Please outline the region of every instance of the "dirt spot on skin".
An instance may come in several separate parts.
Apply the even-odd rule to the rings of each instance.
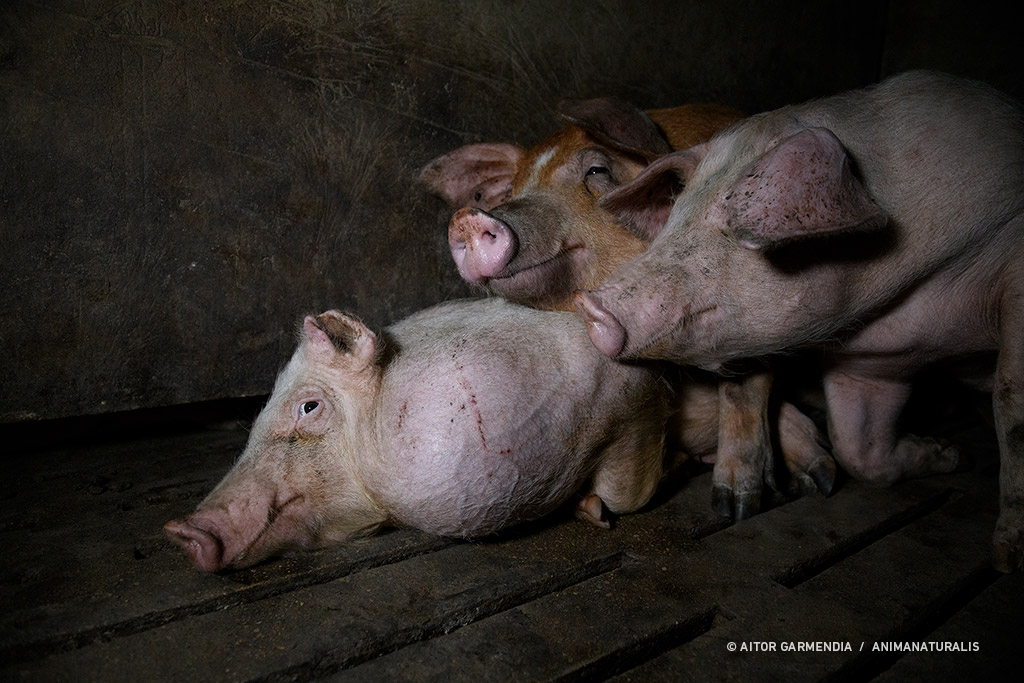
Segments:
[[[399,412],[398,419],[397,429],[401,430],[404,424],[404,422],[408,414],[408,402],[404,401],[402,406]]]

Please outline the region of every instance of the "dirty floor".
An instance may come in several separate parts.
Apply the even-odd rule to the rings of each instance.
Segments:
[[[300,553],[250,569],[219,575],[202,575],[161,534],[161,524],[192,509],[231,465],[247,438],[230,413],[251,419],[259,405],[220,405],[215,420],[139,421],[137,414],[4,429],[17,448],[4,456],[0,501],[0,679],[47,681],[591,681],[842,681],[981,680],[1004,671],[1024,632],[1024,578],[992,571],[988,547],[997,511],[995,445],[985,423],[958,425],[954,439],[975,458],[973,470],[877,489],[842,479],[831,498],[776,499],[770,510],[732,526],[710,514],[710,474],[698,471],[667,479],[653,505],[604,531],[562,515],[485,542],[459,542],[401,529],[325,551]],[[948,651],[900,652],[908,642]]]

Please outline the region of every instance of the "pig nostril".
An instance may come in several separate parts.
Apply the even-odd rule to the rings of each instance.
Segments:
[[[221,568],[223,560],[224,542],[219,536],[194,525],[190,521],[174,520],[164,525],[164,530],[170,539],[186,550],[195,565],[205,571],[215,571]]]

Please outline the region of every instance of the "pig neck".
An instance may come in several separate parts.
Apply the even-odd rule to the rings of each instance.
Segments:
[[[343,442],[340,456],[345,459],[352,474],[351,481],[373,510],[369,516],[381,520],[379,525],[391,522],[386,503],[371,483],[373,478],[371,474],[379,469],[382,458],[382,444],[380,422],[380,400],[384,371],[378,364],[372,364],[353,375],[347,375],[345,382],[346,389],[354,396],[368,396],[372,399],[350,401],[345,412],[346,424],[342,425]]]
[[[722,130],[744,118],[744,114],[730,107],[714,104],[688,104],[677,107],[664,109],[646,110],[647,114],[662,130],[672,150],[683,150],[706,142]]]

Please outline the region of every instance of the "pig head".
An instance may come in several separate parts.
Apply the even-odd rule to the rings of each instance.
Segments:
[[[660,358],[717,370],[728,360],[763,356],[783,348],[793,348],[827,340],[874,302],[856,302],[843,284],[856,254],[882,257],[890,239],[888,218],[852,173],[850,161],[840,141],[828,129],[791,127],[774,134],[767,150],[761,135],[735,135],[660,158],[632,183],[608,195],[601,204],[639,234],[654,240],[650,251],[629,264],[595,292],[577,297],[595,345],[608,356]],[[828,244],[809,238],[828,235]]]
[[[1024,197],[1024,118],[1019,107],[983,84],[928,72],[910,72],[869,88],[752,117],[705,145],[667,155],[648,166],[632,183],[607,194],[601,203],[641,235],[655,237],[648,251],[620,269],[605,285],[577,299],[595,346],[616,358],[664,358],[715,370],[731,359],[759,357],[811,347],[825,350],[825,386],[835,459],[852,475],[881,483],[953,469],[959,465],[956,449],[898,432],[898,419],[916,374],[937,362],[951,363],[999,352],[994,372],[994,404],[1001,457],[1001,513],[994,539],[994,561],[1001,570],[1020,566],[1024,551]]]
[[[567,126],[528,151],[514,144],[486,143],[464,146],[429,162],[421,171],[420,181],[457,211],[451,219],[448,238],[451,254],[463,278],[505,298],[540,308],[571,310],[574,291],[595,288],[617,267],[645,249],[645,241],[625,229],[597,201],[607,192],[634,177],[653,157],[701,142],[742,116],[734,110],[716,105],[688,105],[646,113],[618,99],[604,98],[587,100],[563,100],[558,107],[559,117]]]
[[[278,378],[271,398],[255,421],[245,450],[236,465],[188,518],[169,522],[163,528],[170,539],[184,548],[196,566],[205,571],[246,567],[288,549],[313,548],[372,532],[386,521],[387,516],[362,485],[361,460],[372,447],[372,440],[360,430],[373,403],[380,375],[374,334],[362,324],[333,310],[316,317],[305,317],[299,349]]]

